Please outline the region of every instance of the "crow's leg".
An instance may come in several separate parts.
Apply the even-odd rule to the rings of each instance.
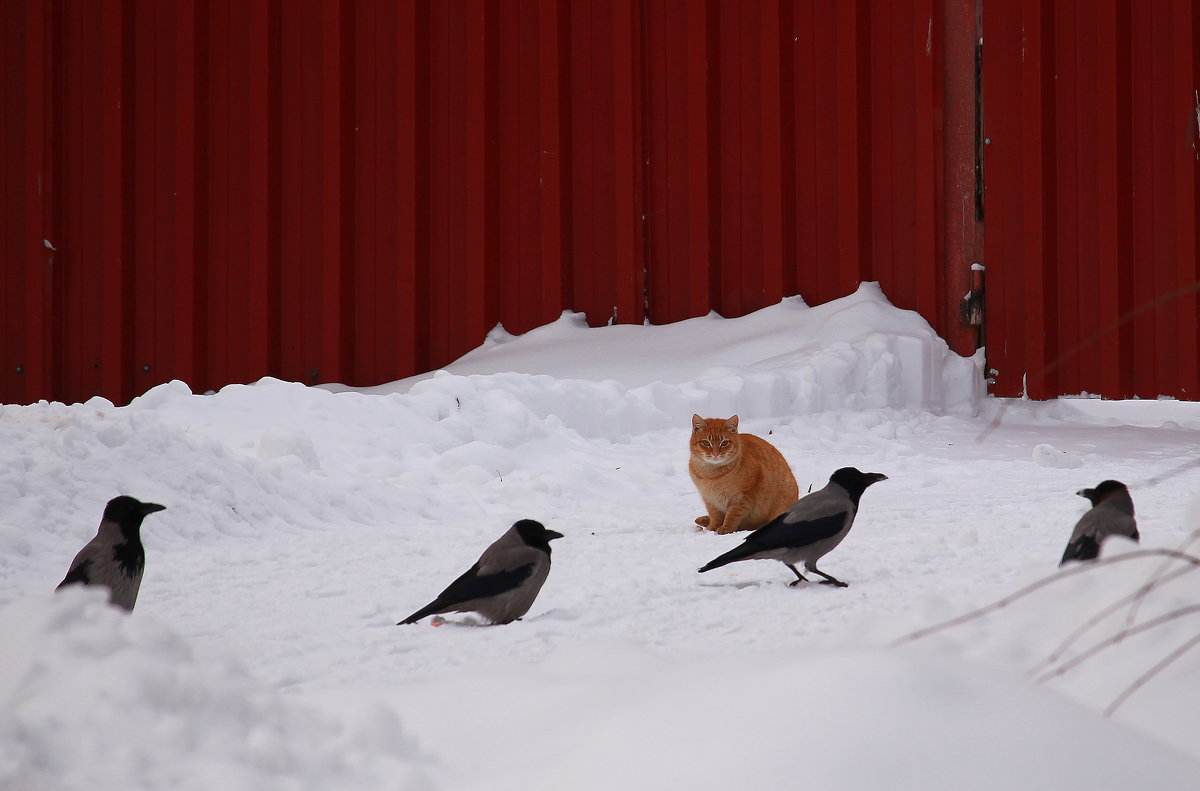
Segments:
[[[827,584],[842,588],[848,587],[848,583],[839,580],[819,570],[815,566],[809,567],[806,566],[806,570],[816,574],[824,578],[819,584]]]
[[[788,584],[790,587],[794,587],[803,582],[809,582],[796,568],[793,564],[785,563],[785,565],[796,575],[797,579]]]

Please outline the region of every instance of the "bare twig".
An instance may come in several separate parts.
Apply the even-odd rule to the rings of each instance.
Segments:
[[[1140,485],[1148,487],[1156,486],[1194,467],[1200,466],[1200,457],[1176,466],[1160,474],[1153,476]]]
[[[1129,698],[1157,675],[1198,644],[1200,644],[1200,634],[1197,634],[1171,653],[1127,687],[1104,711],[1104,716],[1110,716]]]
[[[1168,558],[1153,573],[1147,583],[1140,588],[1127,614],[1126,621],[1126,628],[1134,623],[1142,603],[1154,587],[1154,580],[1164,574],[1170,562]],[[1186,552],[1194,542],[1200,539],[1200,530],[1196,530],[1181,544],[1175,550],[1181,552]]]
[[[1082,664],[1090,658],[1103,651],[1122,642],[1126,638],[1135,636],[1168,622],[1195,612],[1200,612],[1200,604],[1183,607],[1149,620],[1138,625],[1126,628],[1092,646],[1051,671],[1045,673],[1036,679],[1035,683],[1041,684],[1049,680],[1063,675]]]
[[[1200,566],[1193,564],[1178,568],[1169,574],[1155,577],[1132,593],[1119,599],[1096,613],[1077,627],[1037,666],[1030,670],[1028,675],[1033,676],[1043,672],[1048,667],[1053,665],[1076,641],[1106,618],[1129,604],[1137,602],[1139,598],[1179,577],[1196,570]],[[1132,620],[1126,622],[1126,628],[1132,625]]]
[[[1156,556],[1177,558],[1195,566],[1200,564],[1200,558],[1174,550],[1160,549],[1150,549],[1136,551],[1080,565],[1041,579],[995,602],[944,622],[918,630],[893,641],[892,646],[897,647],[976,619],[995,611],[1002,609],[1012,603],[1053,583],[1106,566],[1127,561]]]

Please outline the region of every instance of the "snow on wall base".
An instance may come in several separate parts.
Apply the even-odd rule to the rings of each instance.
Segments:
[[[841,409],[913,408],[965,416],[976,415],[985,390],[979,357],[957,356],[918,313],[892,307],[876,283],[862,283],[854,294],[813,308],[797,296],[739,318],[725,319],[714,314],[661,326],[617,325],[590,329],[582,315],[565,311],[559,320],[516,337],[497,327],[479,347],[440,371],[363,391],[373,393],[408,393],[421,400],[452,393],[458,404],[500,389],[543,419],[551,416],[550,402],[556,406],[556,417],[586,436],[622,434],[677,425],[695,411],[706,416],[740,415],[743,419],[771,418]],[[666,366],[659,354],[640,362],[637,350],[649,343],[676,352]],[[622,383],[609,379],[619,369]],[[574,404],[564,415],[562,404]]]

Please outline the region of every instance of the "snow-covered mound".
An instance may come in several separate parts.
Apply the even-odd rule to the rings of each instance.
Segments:
[[[1132,678],[1186,641],[1191,617],[1039,684],[1025,676],[1100,593],[1118,595],[1137,580],[1132,563],[1057,583],[999,614],[894,650],[895,637],[988,602],[1054,572],[1069,532],[1089,504],[1072,493],[1111,477],[1130,485],[1145,549],[1179,546],[1197,525],[1199,404],[1140,402],[1124,413],[1062,401],[1045,404],[982,398],[979,360],[953,356],[916,315],[895,309],[869,284],[845,299],[812,309],[793,299],[738,320],[709,317],[667,326],[585,328],[571,317],[512,339],[500,334],[444,372],[363,392],[267,380],[202,396],[172,381],[119,408],[104,400],[0,408],[0,630],[0,788],[536,788],[725,789],[804,781],[855,791],[885,787],[1180,788],[1199,770],[1197,657],[1187,653],[1106,718],[1102,713]],[[704,510],[686,469],[690,414],[742,417],[741,429],[766,438],[782,451],[805,492],[845,464],[889,475],[865,494],[853,531],[820,564],[851,587],[788,586],[792,575],[776,561],[741,562],[701,576],[696,569],[740,540],[698,530],[692,520]],[[431,599],[517,518],[535,518],[561,532],[547,584],[523,621],[484,629],[455,614],[439,629],[394,623]],[[123,492],[168,506],[145,523],[146,570],[135,613],[109,610],[98,592],[51,593],[110,498]],[[1189,575],[1163,589],[1144,616],[1200,600]]]
[[[150,616],[129,617],[107,605],[102,591],[73,588],[53,597],[37,597],[0,607],[0,729],[0,788],[67,791],[94,789],[315,789],[431,788],[424,759],[390,707],[365,702],[337,719],[290,701],[250,677],[235,660],[201,655],[190,643]]]
[[[664,427],[663,416],[687,411],[757,418],[813,413],[831,409],[918,408],[974,415],[984,388],[978,360],[956,356],[918,313],[892,307],[876,283],[863,283],[854,294],[811,308],[798,296],[733,320],[713,314],[662,326],[617,325],[591,329],[581,314],[565,312],[557,322],[514,337],[498,326],[483,345],[445,367],[445,371],[462,376],[508,373],[553,374],[556,378],[609,383],[608,390],[576,386],[567,394],[580,400],[601,395],[603,411],[641,428]],[[366,390],[373,393],[421,391],[425,375]],[[525,397],[520,377],[486,383]],[[468,389],[486,386],[474,381]],[[638,413],[657,411],[653,417]]]
[[[611,789],[699,789],[799,787],[857,789],[1010,791],[1014,788],[1124,791],[1130,788],[1191,788],[1199,763],[1054,694],[956,659],[879,650],[825,650],[736,653],[718,658],[695,657],[676,662],[585,638],[532,671],[486,668],[461,691],[437,681],[414,693],[424,729],[485,760],[488,777],[454,786],[469,789],[607,791]],[[437,700],[461,694],[493,702],[478,724],[437,709]],[[533,754],[496,751],[487,737],[503,728],[516,744],[534,744]],[[516,721],[492,713],[521,711]]]

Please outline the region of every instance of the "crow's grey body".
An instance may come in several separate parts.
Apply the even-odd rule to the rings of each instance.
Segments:
[[[1127,488],[1122,482],[1107,479],[1093,489],[1081,489],[1077,494],[1088,499],[1094,505],[1077,522],[1064,552],[1060,566],[1071,560],[1091,560],[1098,557],[1102,542],[1110,535],[1122,535],[1136,542],[1140,539],[1134,515],[1134,505]]]
[[[549,541],[563,536],[559,533],[546,528],[535,520],[520,520],[485,550],[475,564],[446,588],[435,600],[396,625],[411,624],[431,614],[454,612],[476,612],[494,624],[506,624],[523,616],[531,607],[547,578],[551,564]]]
[[[120,496],[108,501],[96,536],[77,553],[70,566],[67,575],[56,589],[73,584],[106,586],[110,591],[109,602],[130,611],[134,608],[144,570],[145,554],[140,538],[140,527],[145,516],[164,509],[163,505],[141,502],[130,496]]]
[[[815,563],[842,541],[853,524],[861,495],[868,486],[887,477],[880,473],[864,473],[854,468],[841,468],[833,474],[825,487],[800,499],[785,512],[749,535],[742,544],[714,559],[698,570],[704,572],[738,561],[753,559],[774,559],[784,563],[797,577],[792,586],[806,580],[794,565],[803,561],[806,570],[823,577],[825,583],[846,587],[845,583],[819,570]]]

